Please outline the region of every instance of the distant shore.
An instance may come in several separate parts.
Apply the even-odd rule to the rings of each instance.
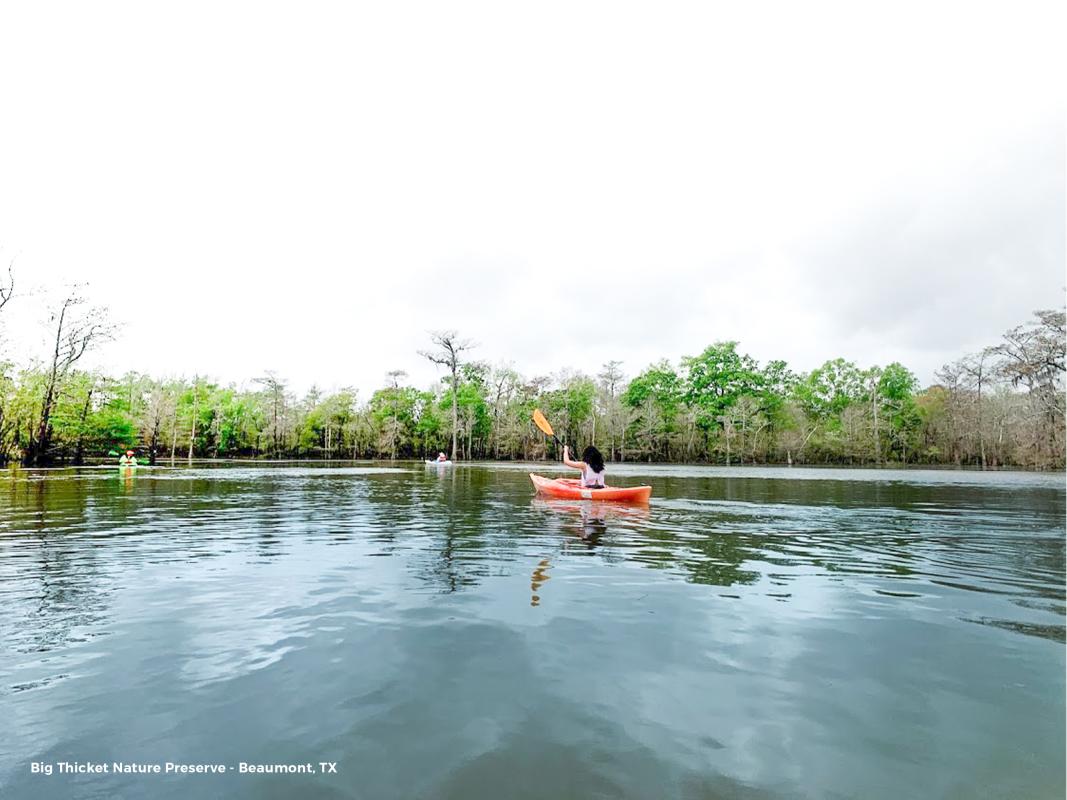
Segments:
[[[994,466],[908,463],[892,462],[879,464],[801,463],[770,462],[734,464],[699,462],[676,462],[635,460],[607,463],[609,472],[613,467],[634,468],[699,468],[741,470],[768,468],[804,470],[818,470],[924,471],[980,473],[1019,473],[1063,475],[1067,478],[1067,471],[1060,469],[1043,469],[1015,466]],[[137,468],[172,468],[239,465],[268,467],[300,465],[311,466],[340,466],[353,465],[376,466],[437,466],[424,459],[351,459],[297,458],[281,459],[259,458],[175,458],[172,463],[170,457],[157,459],[156,464],[138,463]],[[475,466],[483,467],[492,466],[568,471],[560,462],[552,459],[532,460],[511,460],[471,459],[448,463],[452,467]],[[91,458],[80,464],[58,463],[43,467],[24,467],[13,461],[7,466],[11,470],[99,468],[120,467],[118,463],[108,459]]]

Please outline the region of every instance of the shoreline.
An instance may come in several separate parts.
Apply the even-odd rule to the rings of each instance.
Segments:
[[[1041,469],[1016,466],[984,467],[973,465],[885,463],[881,464],[792,464],[781,462],[730,464],[701,462],[633,461],[609,462],[608,467],[631,469],[689,468],[727,470],[785,469],[801,471],[820,470],[834,471],[919,472],[957,472],[971,474],[992,474],[1015,473],[1045,475],[1067,475],[1065,468]],[[221,467],[233,465],[273,467],[298,465],[321,466],[367,465],[380,466],[400,465],[435,466],[422,459],[334,459],[312,458],[278,459],[251,458],[215,459],[206,458],[158,459],[156,464],[139,463],[135,469],[179,469],[198,466]],[[511,469],[529,468],[536,469],[566,469],[556,460],[519,461],[511,460],[471,459],[452,462],[448,466],[454,467],[475,466],[496,466]],[[9,471],[42,471],[84,469],[120,469],[122,465],[99,459],[91,459],[82,464],[58,464],[30,467],[13,462],[3,467]]]

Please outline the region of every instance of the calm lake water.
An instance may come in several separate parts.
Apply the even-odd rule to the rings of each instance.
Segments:
[[[1065,769],[1064,475],[999,473],[625,466],[612,468],[613,483],[654,486],[649,509],[536,499],[522,466],[345,465],[143,469],[126,478],[113,468],[0,473],[0,796],[23,798],[598,798],[1063,798]],[[335,775],[38,775],[30,763],[63,761],[217,764],[337,762]]]

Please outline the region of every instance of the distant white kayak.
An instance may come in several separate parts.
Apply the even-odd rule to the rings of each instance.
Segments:
[[[450,466],[454,463],[450,460],[443,461],[431,460],[427,460],[424,462],[428,465],[439,466]]]

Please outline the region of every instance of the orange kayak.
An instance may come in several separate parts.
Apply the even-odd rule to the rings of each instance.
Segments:
[[[637,503],[648,503],[651,495],[651,486],[622,487],[606,487],[602,489],[592,489],[582,488],[579,481],[574,479],[552,479],[534,474],[529,474],[537,493],[548,497]]]

